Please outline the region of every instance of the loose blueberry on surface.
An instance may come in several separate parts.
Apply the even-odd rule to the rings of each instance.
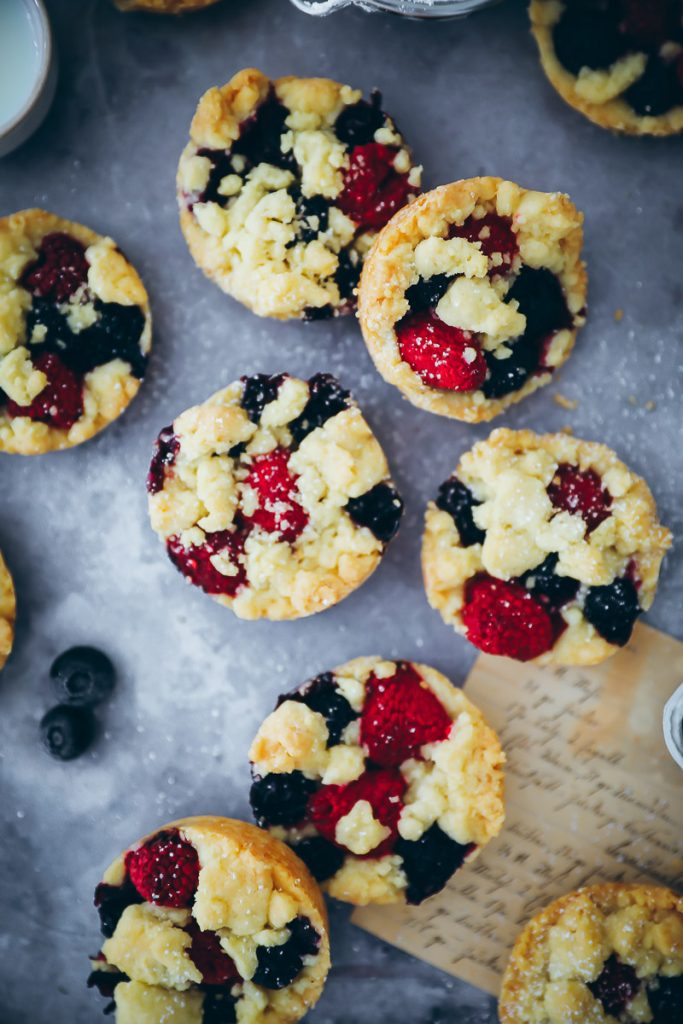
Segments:
[[[115,670],[110,660],[103,652],[88,646],[78,646],[63,652],[53,663],[50,670],[50,677],[60,703],[77,707],[92,707],[104,701],[113,691],[115,680]]]
[[[318,938],[307,919],[302,919],[301,924],[295,920],[287,926],[293,934],[283,945],[269,947],[261,946],[257,947],[257,955],[258,967],[252,980],[256,984],[272,990],[279,990],[291,984],[303,969],[303,957],[317,950],[318,941],[313,949],[310,931]]]
[[[406,899],[409,904],[417,905],[432,895],[440,891],[463,863],[468,854],[474,849],[474,844],[462,845],[454,841],[443,832],[438,825],[434,823],[417,841],[409,841],[399,837],[394,852],[403,859],[402,867],[408,881]]]
[[[345,858],[345,852],[321,836],[314,836],[302,840],[291,847],[301,859],[318,882],[322,882],[332,877],[343,865]]]
[[[241,378],[244,388],[240,404],[247,414],[251,422],[258,424],[266,405],[276,400],[280,387],[286,378],[286,374],[269,375],[265,374],[259,374]]]
[[[664,62],[658,56],[654,55],[649,58],[643,75],[623,93],[622,97],[638,115],[656,117],[667,113],[675,107],[683,104],[683,86],[678,76],[676,62]]]
[[[334,674],[330,672],[319,675],[311,680],[299,690],[279,698],[277,707],[288,700],[302,703],[325,718],[328,730],[327,748],[340,744],[342,734],[351,721],[355,720],[358,716],[341,692],[337,689]]]
[[[569,576],[559,575],[555,572],[558,561],[558,554],[551,554],[539,565],[520,576],[520,581],[536,597],[546,599],[549,605],[554,608],[560,608],[575,597],[580,585],[578,581]]]
[[[11,400],[6,403],[6,412],[11,417],[25,417],[57,429],[68,430],[81,418],[84,409],[83,400],[83,386],[81,381],[55,353],[47,352],[32,360],[34,367],[44,373],[47,378],[47,383],[40,393],[35,397],[29,406],[20,406]]]
[[[476,500],[468,487],[455,477],[451,477],[440,486],[436,502],[438,508],[448,513],[452,518],[458,531],[462,545],[468,547],[478,543],[483,543],[486,533],[475,524],[473,516],[473,509],[481,503]]]
[[[158,833],[141,846],[129,851],[125,857],[125,866],[132,883],[144,900],[164,907],[184,908],[192,904],[198,883],[200,866],[197,850],[173,828]]]
[[[640,982],[633,967],[621,961],[617,955],[611,955],[605,963],[602,972],[594,982],[588,982],[588,989],[601,1004],[606,1014],[616,1017],[621,1015],[637,993],[640,987]]]
[[[426,278],[422,278],[415,284],[409,287],[405,293],[405,297],[409,304],[410,312],[420,312],[435,308],[438,303],[445,293],[453,279],[446,274],[441,274]]]
[[[49,299],[57,303],[65,302],[87,281],[89,265],[85,253],[85,246],[69,234],[61,232],[54,232],[44,236],[39,246],[37,260],[25,269],[19,283],[34,295]]]
[[[316,788],[316,783],[306,778],[301,771],[296,770],[289,773],[270,773],[253,781],[250,791],[249,799],[256,820],[261,827],[272,825],[295,825],[304,819],[309,798]]]
[[[58,705],[45,714],[40,723],[40,730],[44,745],[51,756],[64,761],[73,759],[84,753],[94,739],[96,731],[96,722],[92,712],[89,708]]]
[[[288,424],[289,429],[295,445],[299,445],[304,438],[315,429],[321,426],[330,418],[349,407],[350,392],[342,387],[338,380],[330,374],[322,373],[315,375],[308,381],[310,396],[305,408],[299,416]]]
[[[277,167],[290,169],[297,165],[291,153],[283,153],[281,147],[281,137],[287,130],[285,122],[290,112],[276,97],[275,90],[272,88],[268,96],[251,116],[240,125],[240,135],[231,148],[231,153],[245,156],[253,167],[261,163],[267,163]]]
[[[157,438],[153,455],[147,477],[146,485],[148,493],[153,494],[159,493],[163,489],[166,476],[166,470],[174,465],[180,446],[180,442],[171,425],[162,429]]]
[[[112,936],[123,912],[129,905],[138,904],[144,900],[127,877],[121,885],[112,885],[105,883],[99,883],[95,890],[94,903],[99,913],[101,931],[104,936],[108,938]]]
[[[373,141],[375,132],[384,125],[386,118],[381,108],[382,96],[380,90],[373,90],[370,102],[361,100],[355,104],[346,106],[338,116],[335,122],[334,129],[338,139],[347,146],[352,147],[365,144]]]
[[[608,13],[597,10],[582,10],[579,5],[567,5],[560,20],[555,27],[553,34],[555,52],[561,64],[574,75],[578,75],[582,67],[593,69],[606,69],[616,62],[628,49],[626,41],[619,31],[616,19]]]
[[[670,977],[658,976],[656,987],[652,987],[647,994],[650,1007],[654,1015],[653,1024],[679,1024],[683,1019],[683,974],[676,977]]]
[[[583,611],[585,617],[608,643],[623,646],[629,641],[636,620],[641,611],[638,600],[637,588],[629,578],[615,579],[610,585],[591,587],[585,599]]]
[[[236,999],[230,994],[231,984],[223,989],[210,988],[205,992],[202,1010],[202,1024],[233,1024],[237,1021],[236,1010]]]
[[[349,515],[356,525],[370,529],[374,536],[383,543],[388,543],[397,532],[404,509],[404,503],[397,491],[392,485],[382,482],[377,485],[360,497],[349,499],[345,508]]]
[[[328,224],[329,201],[321,195],[305,196],[299,193],[296,197],[296,213],[298,225],[298,239],[306,243],[311,241],[327,230]]]
[[[209,594],[216,595],[220,594],[233,597],[247,581],[246,569],[242,560],[244,549],[244,536],[243,532],[226,530],[206,534],[204,546],[192,545],[186,549],[176,534],[167,539],[167,552],[172,563],[191,583],[199,587]],[[232,576],[225,575],[217,570],[211,561],[212,555],[229,553],[230,560],[236,571]]]

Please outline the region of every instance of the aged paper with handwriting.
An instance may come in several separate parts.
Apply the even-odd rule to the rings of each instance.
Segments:
[[[356,924],[400,948],[492,994],[498,994],[500,978],[515,937],[523,923],[541,906],[567,891],[595,881],[650,880],[683,890],[683,774],[667,753],[662,734],[662,706],[683,679],[683,643],[640,623],[628,647],[596,668],[542,669],[484,655],[478,657],[464,689],[499,734],[506,752],[506,827],[473,864],[459,872],[443,892],[419,907],[371,907],[357,910],[352,918]]]

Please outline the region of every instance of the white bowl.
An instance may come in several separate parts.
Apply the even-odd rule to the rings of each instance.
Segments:
[[[49,19],[42,0],[0,0],[0,3],[15,2],[23,3],[28,14],[38,51],[38,59],[33,87],[30,96],[24,105],[10,120],[0,124],[0,157],[5,156],[26,141],[38,128],[47,114],[54,97],[57,79],[57,61]]]

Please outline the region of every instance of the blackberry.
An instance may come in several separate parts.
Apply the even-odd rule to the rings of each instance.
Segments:
[[[587,986],[595,998],[601,1003],[605,1013],[614,1017],[619,1017],[637,993],[640,987],[640,982],[633,967],[621,961],[616,954],[612,954],[605,963],[602,972],[594,982],[589,982]]]
[[[559,279],[547,268],[534,268],[523,266],[512,285],[506,296],[506,302],[516,300],[521,313],[526,317],[525,339],[541,343],[548,335],[572,326],[572,317],[567,307],[566,300]]]
[[[135,305],[127,306],[116,303],[105,303],[95,299],[94,305],[96,310],[100,315],[98,321],[75,336],[81,343],[78,349],[74,349],[73,358],[77,363],[80,358],[81,366],[71,364],[74,370],[84,373],[118,358],[130,364],[132,374],[140,380],[144,377],[148,359],[141,351],[140,342],[145,325],[145,318],[141,308]]]
[[[403,858],[403,869],[408,881],[406,896],[408,903],[416,905],[442,889],[451,877],[463,863],[465,858],[473,848],[472,844],[464,846],[451,839],[435,823],[417,841],[409,841],[399,837],[394,852]]]
[[[540,346],[537,340],[527,338],[526,333],[522,338],[510,343],[511,353],[508,357],[500,359],[490,352],[484,352],[488,370],[488,376],[481,388],[486,398],[499,398],[520,389],[538,366]]]
[[[291,700],[302,703],[325,718],[328,730],[328,739],[327,746],[331,747],[340,743],[342,734],[350,722],[358,718],[358,714],[336,687],[334,673],[328,672],[316,677],[304,685],[301,689],[290,694],[283,695],[278,701],[278,707],[287,700]]]
[[[261,163],[267,163],[281,168],[290,169],[296,165],[293,154],[281,152],[281,137],[287,130],[285,121],[290,112],[277,98],[273,88],[270,93],[253,114],[240,125],[240,135],[231,148],[231,153],[245,156],[253,167]]]
[[[334,129],[338,139],[346,145],[352,147],[372,142],[376,131],[385,124],[385,115],[381,109],[382,95],[379,90],[373,90],[370,102],[363,100],[344,108],[335,121]]]
[[[104,936],[108,938],[112,936],[120,918],[127,906],[144,902],[143,898],[137,891],[127,877],[124,882],[119,886],[101,883],[95,888],[94,903],[99,915],[101,931]]]
[[[337,847],[321,836],[314,836],[302,840],[292,848],[304,863],[316,880],[321,883],[333,876],[341,867],[344,862],[345,856],[344,851]]]
[[[615,579],[610,585],[590,587],[586,597],[583,610],[584,616],[607,642],[623,647],[630,639],[635,622],[641,611],[639,604],[637,590],[633,582],[627,578]]]
[[[231,986],[222,987],[206,986],[202,1010],[202,1024],[235,1024],[237,1019],[236,1012],[236,1000],[230,993]]]
[[[657,987],[650,988],[648,992],[649,1005],[654,1015],[653,1024],[679,1024],[683,1018],[683,974],[675,977],[668,977],[658,976],[657,981]]]
[[[120,983],[124,983],[130,981],[129,977],[123,973],[117,970],[105,970],[93,969],[89,975],[87,981],[87,988],[96,988],[101,997],[113,1000],[115,987]]]
[[[342,387],[335,377],[330,374],[318,373],[308,380],[310,396],[308,402],[299,417],[288,424],[295,445],[299,444],[308,434],[325,423],[330,418],[349,407],[350,392]]]
[[[103,652],[89,646],[77,646],[63,652],[53,663],[50,670],[50,676],[60,703],[76,707],[92,707],[104,701],[111,693],[114,687],[115,679],[114,668],[110,660]]]
[[[397,532],[404,509],[404,502],[394,487],[387,483],[381,482],[363,495],[357,498],[351,498],[345,507],[347,512],[356,525],[369,528],[376,538],[383,543],[388,543]]]
[[[302,772],[296,770],[290,773],[270,773],[262,778],[258,778],[252,783],[249,799],[256,820],[261,827],[272,825],[295,825],[305,817],[309,796],[316,790],[316,784],[304,776]]]
[[[207,183],[203,191],[196,199],[195,203],[204,203],[213,202],[225,208],[230,197],[222,195],[218,191],[221,181],[227,176],[236,173],[232,165],[231,151],[202,148],[197,151],[198,156],[208,158],[212,165]],[[195,204],[192,203],[190,209]]]
[[[539,565],[520,576],[520,582],[529,589],[536,597],[545,598],[553,608],[560,608],[576,596],[580,583],[571,577],[559,575],[555,572],[558,560],[558,554],[551,554]]]
[[[455,477],[451,477],[440,486],[436,502],[438,508],[448,513],[452,518],[456,526],[463,546],[468,547],[478,543],[483,543],[485,536],[485,532],[476,526],[473,517],[473,508],[481,504],[475,499],[468,487]]]
[[[443,296],[452,280],[447,274],[439,274],[427,279],[421,278],[416,284],[411,286],[406,290],[405,295],[410,307],[410,312],[419,312],[435,307]]]
[[[162,429],[156,439],[154,452],[148,473],[146,484],[148,493],[155,494],[162,490],[165,482],[166,469],[173,465],[180,447],[179,438],[175,435],[172,425]]]
[[[352,250],[343,249],[338,255],[338,266],[333,277],[339,290],[341,299],[350,302],[355,302],[354,291],[358,284],[362,269],[362,262],[360,256]]]
[[[244,388],[240,404],[252,422],[258,424],[265,406],[276,400],[280,386],[286,378],[285,374],[272,375],[258,374],[253,376],[241,378]]]
[[[568,5],[553,32],[555,52],[561,64],[574,75],[578,75],[582,67],[593,69],[606,69],[616,62],[627,51],[627,45],[618,29],[618,21],[613,15],[597,10],[577,10],[575,6]]]
[[[295,198],[296,206],[296,214],[299,222],[298,227],[298,239],[307,243],[317,238],[319,233],[326,232],[328,225],[329,202],[321,195],[315,195],[308,197],[300,194]]]
[[[40,723],[40,730],[44,746],[54,758],[65,761],[78,757],[90,746],[96,734],[96,723],[90,708],[58,705],[44,715]]]
[[[298,918],[287,926],[292,936],[281,946],[257,947],[257,958],[258,966],[252,980],[256,984],[272,990],[282,989],[291,984],[303,969],[303,957],[317,951],[320,939],[307,918]]]

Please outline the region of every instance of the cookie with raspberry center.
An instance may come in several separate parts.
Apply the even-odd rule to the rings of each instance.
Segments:
[[[147,479],[151,524],[165,544],[169,558],[186,579],[244,618],[290,619],[320,611],[336,603],[361,584],[376,567],[398,527],[404,506],[391,480],[385,455],[349,392],[330,374],[318,374],[306,381],[284,374],[247,376],[181,415],[159,433]]]
[[[463,455],[453,475],[442,484],[435,502],[428,505],[422,549],[422,567],[428,600],[447,622],[485,653],[544,664],[596,665],[628,642],[639,615],[650,607],[655,595],[661,563],[672,536],[658,521],[654,500],[645,482],[629,470],[608,447],[562,435],[537,435],[532,432],[498,429]]]
[[[505,760],[498,739],[478,710],[445,677],[426,665],[362,657],[312,679],[279,699],[276,709],[262,724],[250,749],[253,779],[249,798],[258,824],[290,844],[330,895],[357,905],[373,903],[419,903],[438,891],[501,830],[504,818],[502,765]]]
[[[439,187],[399,211],[381,231],[366,259],[359,289],[359,317],[365,342],[379,372],[414,404],[435,413],[469,422],[489,420],[551,380],[552,374],[567,360],[585,316],[586,274],[581,258],[583,218],[565,194],[533,192],[499,178],[479,177]]]

